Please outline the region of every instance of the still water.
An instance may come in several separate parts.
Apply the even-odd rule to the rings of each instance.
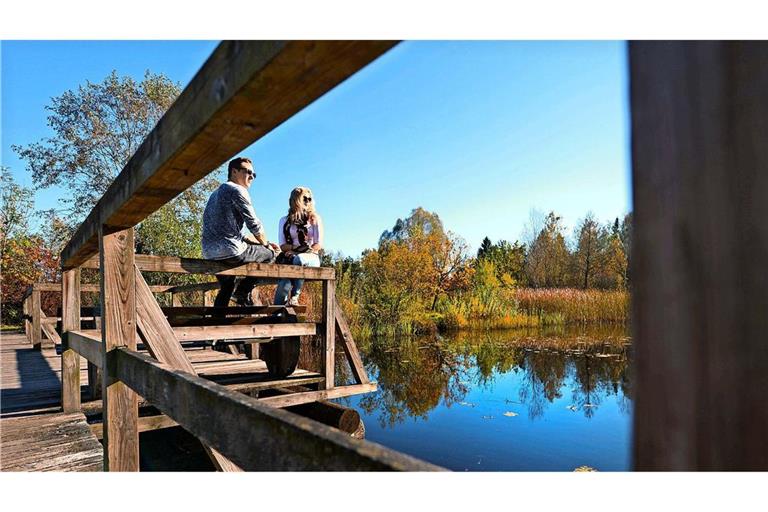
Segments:
[[[380,338],[361,344],[361,352],[371,380],[378,382],[379,388],[375,393],[336,400],[358,410],[365,422],[367,439],[456,471],[571,471],[580,466],[587,466],[602,471],[630,470],[630,430],[632,406],[629,373],[630,340],[625,327],[603,327],[571,329],[467,332],[433,337],[394,340]]]

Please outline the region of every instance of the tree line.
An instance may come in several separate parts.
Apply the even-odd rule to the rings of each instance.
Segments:
[[[324,265],[336,267],[337,276],[337,294],[345,309],[359,329],[369,329],[373,332],[416,332],[438,328],[464,327],[472,320],[483,320],[486,327],[529,325],[533,322],[608,321],[624,321],[627,315],[630,278],[628,253],[631,234],[631,213],[602,226],[590,212],[578,224],[571,238],[567,236],[560,217],[551,212],[529,227],[530,242],[483,239],[476,254],[470,254],[466,240],[445,228],[437,213],[415,208],[406,219],[398,219],[392,229],[383,232],[376,248],[363,251],[359,259],[331,253],[324,257]],[[563,293],[551,292],[552,288],[563,289]]]

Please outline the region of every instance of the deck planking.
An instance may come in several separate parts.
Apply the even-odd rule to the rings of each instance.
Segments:
[[[1,448],[0,463],[0,470],[4,472],[14,472],[75,471],[80,472],[101,471],[103,467],[103,448],[89,427],[83,414],[79,413],[52,413],[14,418],[7,418],[0,420],[0,444]]]

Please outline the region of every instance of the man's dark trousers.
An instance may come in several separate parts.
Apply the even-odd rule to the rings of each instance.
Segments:
[[[221,262],[234,265],[248,263],[270,263],[274,262],[275,255],[271,249],[262,245],[248,244],[246,250],[240,255],[220,260]],[[217,276],[216,277],[220,285],[220,289],[214,302],[214,307],[224,307],[228,306],[233,293],[236,277],[234,276]],[[240,282],[235,293],[235,297],[241,299],[248,297],[250,293],[258,282],[260,278],[254,277],[245,277]]]

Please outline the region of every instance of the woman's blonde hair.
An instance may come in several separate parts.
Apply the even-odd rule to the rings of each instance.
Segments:
[[[304,224],[313,217],[315,212],[314,205],[314,200],[312,192],[308,187],[297,187],[292,190],[289,200],[288,221],[291,224]],[[312,201],[308,203],[304,203],[303,198],[308,197],[312,198]]]

